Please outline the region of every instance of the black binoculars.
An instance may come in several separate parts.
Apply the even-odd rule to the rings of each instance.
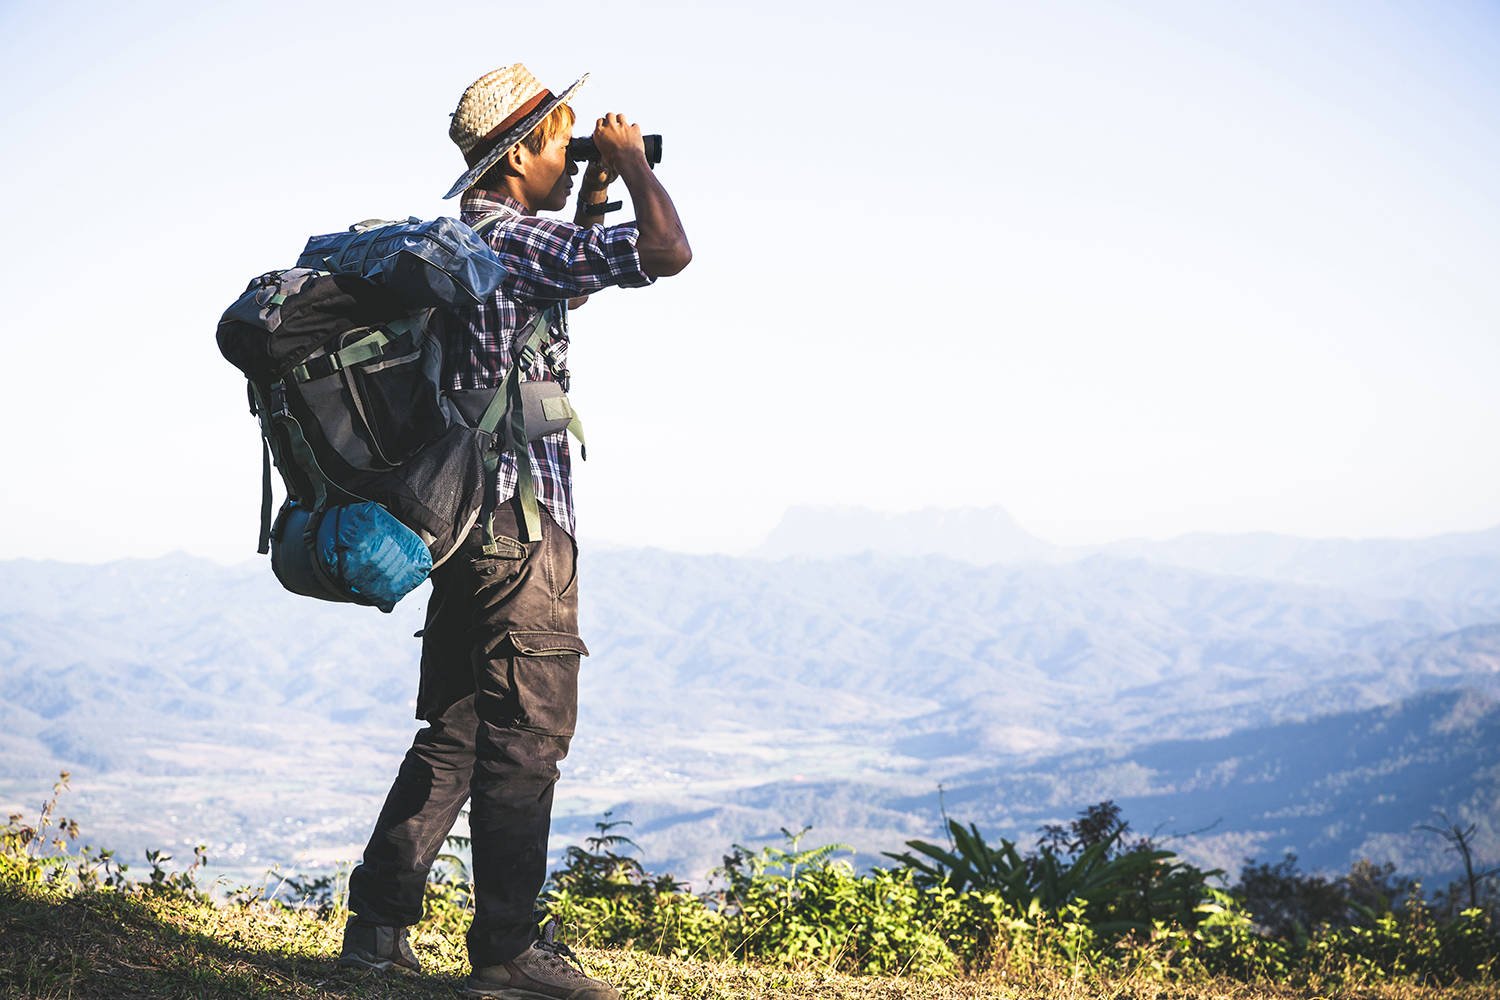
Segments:
[[[599,156],[597,148],[591,137],[578,137],[570,140],[567,153],[569,159],[575,161],[597,160]],[[662,160],[662,135],[645,135],[642,137],[648,164],[653,167]]]

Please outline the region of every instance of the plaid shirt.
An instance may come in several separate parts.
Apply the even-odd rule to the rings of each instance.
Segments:
[[[509,272],[493,299],[460,316],[443,313],[449,387],[455,391],[499,387],[512,362],[511,341],[538,313],[554,303],[611,286],[639,287],[654,280],[642,270],[636,244],[640,233],[634,223],[583,228],[564,222],[527,215],[522,204],[502,194],[474,189],[463,195],[461,221],[471,226],[495,212],[511,213],[488,231],[487,238]],[[575,534],[570,455],[566,431],[559,431],[530,442],[530,459],[539,504],[571,535]],[[551,365],[541,359],[521,371],[525,380],[554,380],[553,371],[565,374],[568,342],[566,323],[547,350]],[[496,498],[501,504],[515,495],[517,477],[514,453],[500,455]]]

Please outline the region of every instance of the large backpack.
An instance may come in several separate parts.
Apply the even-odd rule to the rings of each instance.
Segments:
[[[312,237],[296,267],[258,276],[224,314],[216,333],[221,352],[247,376],[251,412],[258,417],[264,442],[260,553],[270,551],[276,576],[288,590],[316,598],[373,605],[387,611],[453,553],[488,508],[498,453],[577,419],[554,384],[521,382],[522,360],[545,345],[561,311],[542,312],[512,347],[517,360],[499,389],[461,407],[442,391],[442,345],[430,320],[436,310],[470,308],[496,290],[505,271],[477,232],[449,218],[426,223],[413,219],[405,223],[359,224],[348,233]],[[286,488],[286,500],[273,524],[270,468],[273,460]],[[535,510],[534,493],[524,488],[523,503]]]

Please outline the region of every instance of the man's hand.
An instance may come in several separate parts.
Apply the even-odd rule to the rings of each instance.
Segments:
[[[607,130],[613,140],[623,137],[628,144],[628,130],[633,127],[639,143],[639,126],[626,126],[622,115],[607,115],[597,120],[594,138],[599,159],[590,160],[582,172],[577,199],[574,221],[576,225],[586,227],[602,220],[602,212],[592,210],[608,202],[607,186],[620,176],[606,154],[605,147],[599,145],[600,132]]]
[[[640,234],[637,245],[643,269],[654,278],[675,275],[688,265],[692,256],[680,219],[670,198],[648,163],[639,124],[627,123],[623,114],[611,113],[597,119],[593,137],[603,165],[624,180],[637,215],[636,223]]]
[[[589,193],[606,190],[611,183],[618,178],[618,173],[606,163],[591,159],[581,173],[580,190]]]
[[[603,212],[595,210],[609,201],[608,186],[619,176],[608,164],[595,160],[590,160],[582,172],[577,198],[574,220],[575,224],[581,227],[588,227],[603,220]]]
[[[592,138],[605,164],[617,175],[621,172],[624,161],[638,155],[641,160],[645,161],[645,149],[639,124],[627,123],[623,115],[616,113],[608,113],[597,121]]]

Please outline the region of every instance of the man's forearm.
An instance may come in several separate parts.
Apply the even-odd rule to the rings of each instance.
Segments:
[[[575,209],[574,224],[585,229],[604,220],[604,212],[590,210],[608,203],[608,188],[615,176],[614,172],[606,166],[590,161],[583,171]],[[569,300],[569,309],[577,309],[588,301],[589,296],[583,295]]]
[[[691,251],[683,227],[672,200],[647,162],[644,151],[630,153],[615,165],[631,196],[640,235],[637,245],[643,269],[654,278],[678,274],[691,260]]]
[[[604,220],[604,213],[590,210],[595,207],[608,203],[608,188],[614,174],[610,171],[591,162],[584,170],[576,203],[574,224],[584,228]]]

